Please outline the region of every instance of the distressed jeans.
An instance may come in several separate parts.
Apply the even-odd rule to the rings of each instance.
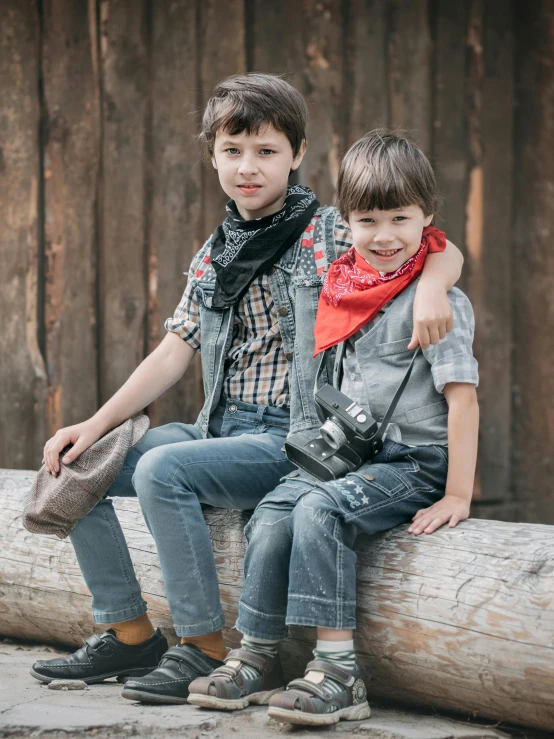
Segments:
[[[92,595],[93,616],[96,623],[108,624],[132,619],[146,612],[147,608],[136,577],[125,538],[111,501],[114,496],[138,496],[146,523],[156,543],[166,594],[177,634],[181,636],[195,636],[220,629],[225,621],[220,602],[217,576],[209,532],[202,513],[202,505],[233,509],[251,510],[293,467],[281,449],[290,424],[288,410],[228,400],[220,403],[210,420],[210,438],[204,440],[195,425],[172,423],[148,431],[142,441],[128,453],[122,470],[103,500],[79,522],[70,535],[84,579]]]
[[[444,495],[447,471],[447,448],[439,446],[410,447],[387,440],[379,455],[356,471],[336,481],[324,483],[301,471],[293,471],[260,503],[245,530],[248,544],[245,560],[245,582],[239,608],[237,629],[247,636],[277,640],[287,635],[287,625],[321,626],[336,629],[354,629],[356,625],[356,564],[355,539],[360,534],[372,534],[389,529],[411,519],[418,509],[432,505]]]

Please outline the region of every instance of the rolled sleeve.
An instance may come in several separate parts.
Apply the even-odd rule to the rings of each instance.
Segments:
[[[177,334],[196,351],[200,350],[200,317],[196,292],[194,288],[193,277],[198,267],[200,256],[200,251],[193,259],[189,272],[188,282],[182,297],[172,317],[168,318],[164,324],[166,331],[173,332]]]
[[[470,301],[459,289],[454,289],[447,293],[453,310],[454,328],[436,345],[431,346],[423,352],[430,364],[435,387],[438,392],[442,393],[446,384],[451,383],[466,383],[477,386],[479,381],[478,364],[473,355],[474,321],[474,316]]]

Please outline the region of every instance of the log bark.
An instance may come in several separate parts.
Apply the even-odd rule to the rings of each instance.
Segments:
[[[431,536],[414,538],[402,526],[372,539],[361,538],[358,547],[358,614],[357,649],[372,695],[549,729],[554,728],[553,684],[554,680],[554,527],[470,520],[451,530],[441,530]],[[32,483],[35,472],[1,470],[0,475],[0,536],[4,544],[0,556],[0,634],[74,646],[91,633],[90,595],[85,587],[69,540],[33,535],[22,528],[20,520],[24,495]],[[206,512],[216,558],[229,643],[236,645],[239,636],[233,629],[242,582],[243,528],[248,514],[213,509]],[[146,528],[136,500],[124,499],[115,502],[152,619],[174,638],[154,543]],[[294,628],[282,648],[289,677],[301,672],[313,643],[313,630]]]

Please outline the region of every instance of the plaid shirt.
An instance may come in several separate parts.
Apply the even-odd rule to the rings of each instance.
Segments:
[[[252,282],[248,291],[236,306],[232,341],[227,358],[223,392],[226,397],[253,404],[283,407],[289,407],[289,388],[287,360],[284,353],[276,309],[271,293],[268,275],[263,273]],[[172,318],[168,318],[165,323],[166,330],[177,333],[185,341],[196,350],[201,350],[201,330],[197,296],[193,288],[191,276],[202,277],[204,266],[197,255],[192,262],[187,286]],[[299,268],[310,273],[321,274],[324,269],[321,250],[313,239],[317,214],[304,232]],[[352,245],[351,233],[347,225],[337,216],[335,227],[335,240],[338,257],[342,256]]]

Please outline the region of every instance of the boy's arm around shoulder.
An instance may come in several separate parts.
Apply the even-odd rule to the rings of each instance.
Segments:
[[[437,344],[452,329],[453,323],[452,310],[446,294],[456,283],[460,277],[464,259],[458,248],[448,240],[445,252],[428,254],[418,285],[414,301],[413,314],[413,333],[409,348],[414,349],[419,343],[424,349],[431,345]]]
[[[477,362],[473,355],[473,343],[475,327],[475,320],[472,306],[466,295],[457,288],[452,288],[447,294],[447,299],[451,308],[453,325],[452,329],[438,344],[430,345],[427,349],[423,349],[423,354],[431,366],[434,384],[437,391],[442,394],[447,383],[458,382],[471,384],[477,386],[479,378]]]

